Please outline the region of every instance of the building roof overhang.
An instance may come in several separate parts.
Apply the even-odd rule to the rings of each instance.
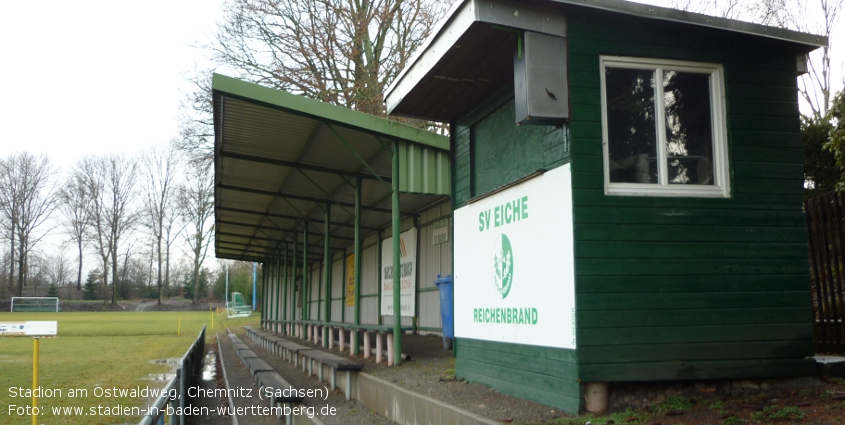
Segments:
[[[391,224],[392,169],[394,148],[398,146],[401,215],[409,216],[448,197],[450,188],[448,138],[381,118],[216,74],[213,76],[215,199],[215,252],[217,257],[249,261],[265,261],[293,248],[292,242],[300,242],[300,258],[304,231],[308,232],[309,259],[323,259],[325,235],[328,228],[331,251],[351,245],[354,235],[356,186],[361,188],[361,229],[365,235],[385,228]],[[330,214],[326,225],[327,209]]]
[[[446,19],[442,20],[425,44],[410,63],[388,88],[386,96],[387,109],[390,114],[444,122],[448,122],[464,116],[476,107],[493,91],[513,83],[513,49],[518,31],[525,30],[560,36],[566,36],[565,20],[561,8],[569,6],[579,6],[614,13],[727,31],[787,42],[795,45],[797,51],[808,52],[828,44],[826,37],[740,21],[620,0],[464,0],[455,4]]]

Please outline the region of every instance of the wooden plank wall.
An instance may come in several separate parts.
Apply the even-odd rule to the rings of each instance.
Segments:
[[[513,87],[505,87],[470,115],[453,126],[452,151],[454,155],[453,164],[453,205],[456,210],[465,204],[469,199],[483,195],[514,182],[539,170],[550,170],[569,162],[571,141],[568,127],[532,125],[516,126]]]
[[[579,377],[584,381],[691,379],[810,374],[812,366],[802,358],[813,355],[806,230],[802,208],[803,176],[796,89],[795,56],[785,45],[727,32],[572,8],[569,15],[572,156]],[[604,195],[599,55],[631,56],[722,63],[725,70],[732,194],[729,199],[669,197],[611,196]]]
[[[488,193],[542,169],[550,170],[569,162],[570,144],[567,128],[547,126],[515,126],[513,88],[506,87],[471,115],[454,126],[452,145],[454,156],[453,207],[457,209],[465,205],[467,200]],[[532,400],[572,413],[578,413],[581,403],[581,388],[577,378],[575,350],[460,338],[455,341],[456,363],[456,376],[484,384],[504,393]]]
[[[456,341],[456,375],[469,381],[485,384],[501,392],[554,407],[570,413],[579,413],[581,389],[577,377],[575,350],[496,342],[462,338]]]

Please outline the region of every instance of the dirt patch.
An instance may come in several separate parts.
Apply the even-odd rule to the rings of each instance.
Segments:
[[[830,425],[845,423],[845,381],[810,378],[689,382],[621,384],[611,387],[611,413],[603,415],[587,415],[557,421],[562,425],[603,425],[618,424],[685,425],[785,424]]]
[[[402,352],[412,358],[396,367],[375,364],[374,357],[366,360],[359,356],[356,360],[364,365],[364,371],[416,392],[460,407],[482,416],[506,423],[526,424],[591,425],[724,425],[747,424],[787,424],[832,425],[845,424],[845,380],[824,380],[816,377],[785,379],[750,380],[690,381],[646,383],[618,383],[610,385],[610,406],[608,414],[575,416],[547,406],[503,394],[486,386],[455,379],[455,361],[451,351],[443,350],[442,339],[438,336],[404,335]],[[300,343],[318,347],[308,342],[296,340]]]
[[[427,335],[402,335],[402,353],[411,357],[396,367],[387,367],[386,363],[376,364],[374,355],[365,360],[362,356],[355,357],[345,354],[363,365],[363,371],[413,391],[451,404],[488,418],[507,423],[524,424],[555,424],[556,419],[570,416],[559,410],[543,405],[503,394],[486,386],[455,379],[455,361],[451,350],[444,350],[441,336]],[[298,343],[322,349],[321,346],[286,335]]]

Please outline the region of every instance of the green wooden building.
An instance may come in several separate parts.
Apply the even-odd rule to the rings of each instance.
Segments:
[[[451,147],[457,376],[574,413],[584,408],[585,387],[591,383],[796,376],[814,374],[806,227],[802,206],[803,179],[796,77],[805,71],[807,53],[828,43],[824,37],[616,0],[466,0],[456,5],[415,60],[388,90],[387,103],[391,114],[448,122],[451,126]]]

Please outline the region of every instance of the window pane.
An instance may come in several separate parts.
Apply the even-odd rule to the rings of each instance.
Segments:
[[[670,184],[690,184],[713,185],[713,148],[709,78],[708,74],[668,71],[663,71],[663,78],[666,136],[666,146],[668,169],[668,180]]]
[[[654,71],[607,67],[605,73],[607,104],[609,168],[610,182],[637,183],[657,183],[656,142],[656,130],[654,114],[654,102],[655,82]]]

